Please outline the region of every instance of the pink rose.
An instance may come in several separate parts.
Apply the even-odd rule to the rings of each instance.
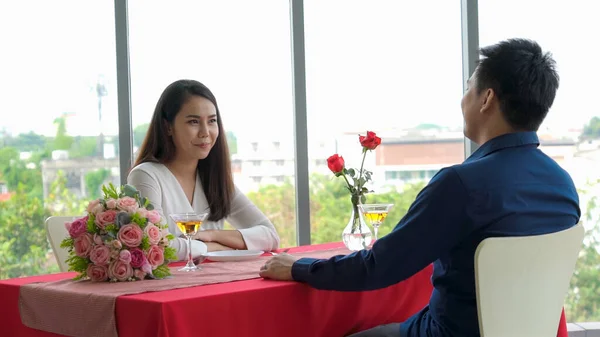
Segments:
[[[101,265],[89,264],[86,271],[87,276],[90,278],[92,282],[99,282],[106,281],[108,278],[108,271],[106,267],[106,266]]]
[[[76,238],[82,235],[87,232],[87,224],[88,218],[86,215],[85,217],[77,219],[71,223],[66,223],[65,226],[69,234],[72,238]]]
[[[169,241],[167,238],[167,236],[171,233],[169,233],[168,229],[164,228],[166,229],[161,229],[161,239],[159,245],[163,246],[167,246],[169,245]]]
[[[117,209],[119,209],[125,211],[129,213],[133,213],[137,210],[138,206],[137,200],[131,197],[122,197],[124,198],[119,198],[116,202]]]
[[[96,214],[95,221],[99,228],[104,229],[107,225],[111,224],[115,224],[117,213],[115,210],[107,210],[109,211],[100,212]]]
[[[103,211],[104,211],[104,209],[103,205],[99,203],[100,204],[95,205],[91,211],[91,213],[95,215]]]
[[[131,253],[127,250],[122,250],[119,254],[119,260],[127,264],[130,264],[132,259],[131,257]]]
[[[96,245],[103,245],[103,240],[101,236],[97,234],[94,234],[93,236],[93,240]]]
[[[133,248],[128,251],[130,251],[131,259],[131,264],[133,268],[139,268],[146,262],[146,258],[142,250],[138,248]]]
[[[159,213],[155,210],[152,210],[147,212],[147,217],[150,222],[154,224],[160,223],[161,219],[161,217]]]
[[[143,208],[138,208],[136,211],[137,214],[139,214],[139,216],[143,218],[147,218],[147,213],[148,213],[147,209],[146,209],[142,207]]]
[[[117,208],[117,201],[114,199],[110,198],[106,200],[106,207],[113,210]]]
[[[154,245],[158,244],[161,239],[161,230],[156,226],[152,224],[148,224],[145,228],[144,231],[145,233],[148,237],[150,244]]]
[[[143,271],[148,275],[154,276],[153,275],[152,270],[153,270],[151,265],[149,264],[147,260],[145,260],[143,265],[141,266],[141,270]]]
[[[143,236],[143,232],[141,228],[136,224],[128,224],[121,227],[116,237],[126,246],[131,247],[137,247],[141,243]]]
[[[97,245],[92,248],[92,249],[89,255],[90,260],[95,264],[98,265],[107,265],[110,257],[110,250],[107,246],[103,245]]]
[[[170,233],[168,229],[169,228],[165,228],[161,229],[161,236],[162,238],[166,238]]]
[[[133,276],[133,270],[130,264],[127,264],[120,260],[116,260],[109,264],[108,270],[108,274],[109,278],[118,280],[119,281],[125,281]]]
[[[139,269],[135,269],[134,272],[134,277],[135,277],[140,280],[144,280],[146,273],[143,271]]]
[[[154,269],[164,263],[164,255],[163,250],[159,247],[154,245],[152,246],[151,246],[147,253],[147,257],[148,261],[153,268]]]
[[[113,240],[111,243],[112,247],[118,250],[122,248],[122,243],[118,240]]]
[[[88,233],[84,233],[84,234],[74,239],[74,249],[77,256],[82,257],[84,258],[89,256],[90,252],[92,249],[92,244],[93,240],[92,236]]]
[[[98,199],[90,201],[87,207],[87,211],[88,213],[92,213],[92,212],[95,208],[100,202],[100,201],[101,200]]]

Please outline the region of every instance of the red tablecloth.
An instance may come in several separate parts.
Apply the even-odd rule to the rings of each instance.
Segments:
[[[384,289],[367,292],[340,292],[315,290],[303,284],[292,282],[280,282],[257,279],[157,292],[153,292],[119,297],[116,303],[117,324],[120,337],[139,337],[245,336],[278,337],[289,336],[314,337],[325,336],[332,337],[345,335],[381,324],[403,321],[427,304],[432,290],[430,279],[433,268],[429,266],[404,282]],[[0,335],[7,337],[46,337],[58,335],[28,328],[21,324],[18,306],[19,288],[22,284],[53,281],[73,277],[75,273],[60,273],[0,281]],[[290,252],[335,248],[339,243],[298,247]],[[563,314],[558,337],[568,337]]]

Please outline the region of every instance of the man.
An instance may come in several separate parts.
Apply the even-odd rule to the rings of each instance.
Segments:
[[[552,104],[559,84],[559,79],[551,54],[543,53],[537,42],[521,39],[511,39],[479,50],[482,57],[473,75],[468,82],[468,89],[461,102],[465,136],[481,146],[464,163],[442,169],[419,194],[414,202],[392,232],[378,240],[371,249],[322,260],[307,258],[298,259],[285,254],[274,257],[261,268],[260,275],[265,278],[305,282],[314,288],[344,291],[362,291],[383,288],[406,279],[430,264],[435,264],[432,279],[434,288],[429,305],[403,323],[386,325],[358,333],[352,336],[394,336],[411,337],[479,336],[474,279],[474,253],[479,243],[488,237],[535,235],[561,231],[577,224],[580,217],[578,194],[570,176],[551,159],[538,149],[539,142],[536,133]]]

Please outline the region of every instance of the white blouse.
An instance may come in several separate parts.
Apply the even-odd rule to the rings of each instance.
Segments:
[[[162,217],[163,223],[168,223],[169,231],[177,238],[171,242],[171,247],[176,248],[178,259],[183,260],[187,259],[187,242],[173,220],[169,216],[169,214],[191,212],[209,212],[209,206],[199,178],[197,178],[191,206],[183,189],[176,178],[164,164],[145,162],[132,169],[128,175],[127,182],[138,189],[141,195],[149,200]],[[201,229],[223,229],[225,220],[240,232],[249,250],[259,250],[270,251],[279,248],[279,237],[272,223],[236,186],[230,216],[217,222],[207,221],[203,223]],[[192,240],[192,254],[194,259],[207,251],[207,246],[202,241]]]

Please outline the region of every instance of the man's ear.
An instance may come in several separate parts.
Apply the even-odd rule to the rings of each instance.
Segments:
[[[482,96],[483,97],[483,101],[480,110],[480,112],[484,113],[490,110],[496,99],[496,96],[494,90],[490,88],[489,88],[487,89],[486,89]]]

